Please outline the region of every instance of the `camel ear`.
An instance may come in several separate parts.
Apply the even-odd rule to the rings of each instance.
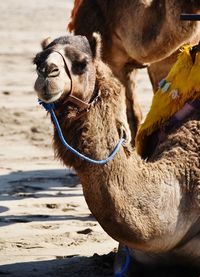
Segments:
[[[100,59],[101,57],[101,53],[102,43],[100,34],[96,33],[93,33],[92,38],[90,41],[90,45],[93,57],[93,59]]]
[[[44,50],[52,41],[51,37],[48,37],[44,39],[41,43],[42,49]]]

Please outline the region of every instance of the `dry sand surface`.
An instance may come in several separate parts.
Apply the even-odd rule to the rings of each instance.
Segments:
[[[113,250],[117,247],[117,243],[106,234],[92,216],[86,205],[82,192],[81,184],[73,171],[62,166],[54,157],[51,145],[52,141],[52,128],[50,121],[45,112],[37,103],[37,99],[33,89],[33,84],[35,77],[34,67],[31,62],[33,57],[40,49],[40,41],[44,38],[50,36],[55,37],[66,34],[66,24],[69,19],[70,11],[72,7],[72,0],[2,0],[0,6],[1,15],[0,24],[0,123],[0,268],[0,276],[11,276],[15,277],[32,276],[56,276],[89,277],[112,276]],[[140,94],[140,102],[145,113],[152,97],[150,84],[146,75],[146,71],[142,70],[138,78],[138,83]]]

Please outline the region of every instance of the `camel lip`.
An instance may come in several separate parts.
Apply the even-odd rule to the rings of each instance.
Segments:
[[[43,102],[47,103],[51,103],[56,101],[59,100],[63,92],[61,91],[51,94],[43,95],[39,97]]]

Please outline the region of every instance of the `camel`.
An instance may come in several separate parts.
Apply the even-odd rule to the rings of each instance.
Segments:
[[[108,63],[116,77],[126,86],[127,111],[127,115],[130,128],[132,132],[132,142],[134,142],[135,135],[142,118],[142,114],[137,100],[135,91],[136,81],[136,75],[139,68],[147,67],[149,75],[154,91],[157,90],[159,81],[165,77],[174,63],[177,57],[177,51],[183,44],[190,43],[197,43],[200,38],[200,23],[185,21],[180,22],[180,13],[196,13],[200,12],[200,4],[199,0],[123,0],[108,0],[75,0],[72,12],[72,19],[68,26],[69,31],[74,31],[75,35],[84,35],[90,40],[93,32],[100,32],[103,44],[102,53],[103,60]]]
[[[105,231],[123,246],[127,246],[133,259],[145,266],[191,266],[200,270],[200,187],[200,171],[199,167],[200,159],[199,145],[200,139],[200,112],[195,112],[179,126],[169,133],[164,141],[159,145],[147,161],[142,159],[132,147],[126,116],[126,105],[124,87],[114,76],[111,70],[101,59],[101,41],[98,34],[94,34],[90,44],[84,36],[68,36],[58,38],[52,41],[46,40],[42,43],[43,49],[34,59],[37,68],[38,76],[35,83],[35,89],[39,98],[46,103],[54,102],[54,110],[66,141],[77,150],[93,159],[99,160],[107,157],[121,137],[125,137],[125,142],[113,160],[104,165],[92,164],[81,159],[65,148],[59,138],[57,130],[55,128],[53,144],[56,157],[67,166],[73,167],[80,179],[83,189],[84,196],[90,210]]]

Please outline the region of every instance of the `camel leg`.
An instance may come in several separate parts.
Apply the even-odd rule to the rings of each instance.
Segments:
[[[153,87],[154,92],[156,92],[158,88],[158,85],[161,80],[166,77],[174,63],[176,62],[179,51],[177,51],[165,59],[155,63],[153,63],[148,67],[148,71],[149,77]]]
[[[142,119],[142,114],[140,106],[137,100],[136,92],[135,87],[135,82],[137,71],[136,69],[132,70],[128,70],[129,68],[128,64],[126,64],[117,72],[115,72],[116,66],[114,70],[113,64],[112,66],[111,64],[111,70],[112,68],[115,75],[121,82],[124,86],[125,87],[126,103],[126,107],[127,119],[131,133],[131,140],[133,146],[136,143],[134,142],[137,131]]]
[[[130,127],[132,140],[132,144],[134,145],[134,141],[137,130],[141,120],[142,116],[141,110],[136,98],[135,91],[135,78],[136,70],[132,73],[134,67],[134,63],[130,63],[130,58],[127,53],[123,47],[123,44],[119,36],[113,31],[111,37],[109,32],[106,32],[105,19],[97,2],[95,1],[85,0],[78,11],[76,20],[75,25],[75,35],[84,35],[88,38],[89,42],[92,38],[93,32],[97,32],[101,34],[103,47],[102,52],[102,57],[105,62],[110,66],[114,74],[122,83],[125,87],[126,92],[127,112],[127,119]]]
[[[127,65],[125,65],[124,80],[125,91],[126,95],[127,115],[127,119],[130,127],[132,140],[132,144],[134,145],[134,141],[137,131],[142,119],[142,114],[140,106],[137,99],[136,91],[135,86],[135,82],[137,71],[136,69],[129,71],[127,71]]]
[[[135,86],[135,82],[137,71],[137,66],[134,62],[130,62],[128,57],[124,49],[122,48],[120,43],[114,39],[113,40],[112,44],[106,45],[105,41],[102,53],[103,51],[103,59],[108,63],[114,74],[121,82],[125,86],[125,90],[127,110],[127,119],[131,133],[131,141],[133,146],[135,143],[135,138],[137,131],[142,119],[142,114],[140,106],[137,100]],[[110,45],[113,45],[110,49]]]

